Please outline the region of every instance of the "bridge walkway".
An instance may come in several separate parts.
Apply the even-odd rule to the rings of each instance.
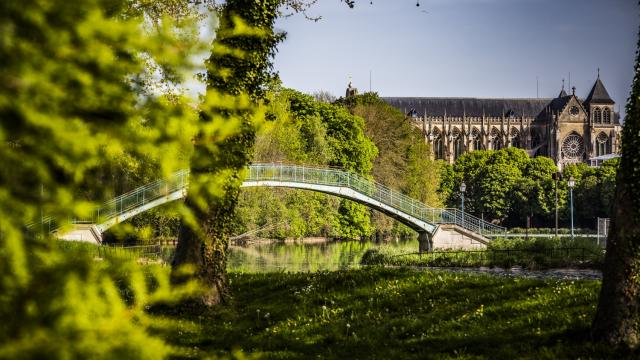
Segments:
[[[257,163],[248,166],[247,175],[242,187],[283,187],[310,190],[334,195],[358,202],[382,212],[405,224],[418,232],[422,241],[430,240],[438,232],[440,225],[447,225],[447,229],[458,229],[459,233],[465,234],[482,243],[486,243],[492,238],[505,235],[506,229],[454,208],[433,208],[396,190],[387,187],[377,182],[352,172],[340,169],[275,163]],[[108,201],[98,207],[91,219],[76,220],[71,222],[91,228],[92,233],[102,233],[112,226],[150,209],[171,201],[183,198],[187,195],[189,170],[180,170],[167,179],[158,180],[135,189]],[[47,228],[56,228],[49,224]]]

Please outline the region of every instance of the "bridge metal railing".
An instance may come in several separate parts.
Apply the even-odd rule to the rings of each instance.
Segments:
[[[475,233],[488,237],[503,236],[506,232],[505,228],[490,223],[456,209],[450,208],[432,208],[415,199],[355,173],[339,169],[304,166],[300,165],[288,165],[277,163],[258,163],[249,165],[248,170],[248,176],[244,181],[282,181],[333,186],[347,187],[373,199],[422,221],[433,224],[454,224]],[[137,188],[129,192],[116,197],[98,206],[92,217],[85,219],[72,219],[70,223],[91,223],[95,224],[107,221],[178,191],[184,191],[188,186],[189,170],[185,169],[177,172],[167,179],[158,180]],[[50,232],[57,230],[57,225],[50,219],[46,219],[46,227]],[[39,229],[42,224],[32,224],[31,228]]]
[[[184,169],[174,173],[167,179],[160,179],[147,184],[109,200],[97,206],[91,217],[85,218],[76,218],[68,219],[68,223],[75,224],[95,224],[107,221],[166,196],[178,191],[182,191],[188,187],[189,169]],[[54,232],[60,228],[60,224],[51,217],[45,217],[41,221],[27,225],[27,228],[37,232],[41,229],[49,233]]]
[[[275,163],[258,163],[249,166],[249,174],[245,181],[287,181],[323,185],[347,187],[384,204],[420,220],[433,224],[454,224],[475,233],[488,237],[503,236],[506,232],[505,228],[482,220],[474,216],[452,208],[433,208],[396,190],[391,189],[381,184],[349,171],[338,169],[313,167],[298,165],[290,165]]]
[[[122,195],[116,197],[100,205],[97,209],[91,221],[95,223],[101,220],[110,219],[142,206],[177,191],[182,191],[188,187],[189,169],[183,169],[175,173],[167,179],[158,180],[142,186]]]

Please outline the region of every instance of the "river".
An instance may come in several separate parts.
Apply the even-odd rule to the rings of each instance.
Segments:
[[[230,246],[228,257],[228,271],[253,273],[260,272],[304,272],[327,271],[358,267],[363,254],[370,249],[374,249],[381,245],[396,247],[403,252],[415,252],[418,248],[418,240],[405,240],[380,244],[368,241],[364,242],[354,241],[332,241],[324,239],[320,240],[316,238],[299,241],[277,241],[257,242],[242,246],[236,245]],[[436,268],[416,269],[423,270],[453,271],[468,273],[478,273],[499,276],[535,278],[550,278],[568,280],[578,280],[582,279],[593,280],[601,279],[601,272],[597,270],[585,269],[570,269],[526,270],[519,267],[509,269],[493,268]]]
[[[315,238],[298,241],[290,241],[284,242],[278,241],[262,243],[258,242],[243,246],[232,245],[228,254],[228,269],[232,271],[254,272],[287,271],[300,272],[344,269],[358,266],[363,254],[369,249],[375,248],[380,245],[369,241],[364,242],[356,241],[340,241],[320,240]],[[403,241],[383,243],[384,245],[398,247],[409,252],[415,252],[418,248],[418,240],[407,240]]]

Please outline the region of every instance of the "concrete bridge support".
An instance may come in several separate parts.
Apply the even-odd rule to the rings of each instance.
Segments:
[[[419,234],[418,238],[419,244],[419,251],[420,253],[425,252],[430,252],[432,249],[432,235],[428,232],[424,231],[420,231]]]

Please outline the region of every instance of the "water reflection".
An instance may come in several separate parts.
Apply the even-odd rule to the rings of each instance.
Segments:
[[[312,272],[324,270],[333,270],[344,269],[358,266],[363,254],[369,249],[375,248],[381,245],[373,242],[345,241],[329,241],[309,243],[300,241],[296,242],[286,242],[258,243],[245,246],[230,246],[228,256],[228,270],[253,273],[258,272],[286,271],[293,272]],[[417,251],[418,247],[418,240],[408,240],[391,243],[387,243],[383,245],[405,248],[407,252]]]

